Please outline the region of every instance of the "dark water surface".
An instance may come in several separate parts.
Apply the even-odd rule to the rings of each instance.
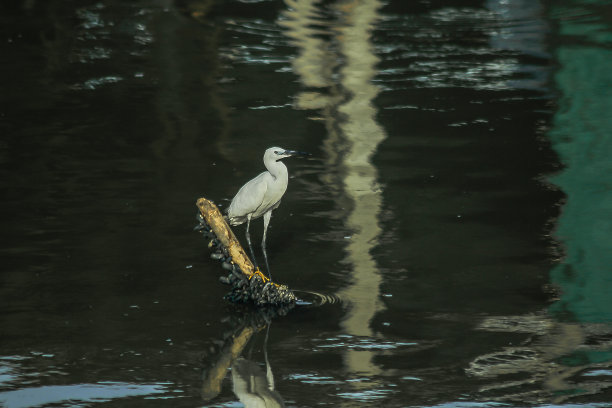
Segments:
[[[8,408],[122,406],[172,407],[313,406],[455,407],[612,406],[612,272],[612,187],[612,8],[610,1],[541,0],[380,1],[376,0],[196,1],[23,1],[4,1],[0,7],[0,189],[1,193],[0,352],[0,405]],[[261,316],[225,302],[219,264],[210,259],[205,240],[193,232],[196,198],[204,196],[225,207],[240,185],[262,170],[263,149],[275,145],[313,152],[313,159],[289,161],[290,187],[268,230],[268,251],[275,278],[315,304],[300,306],[268,325]],[[251,231],[257,243],[262,230],[259,219]]]

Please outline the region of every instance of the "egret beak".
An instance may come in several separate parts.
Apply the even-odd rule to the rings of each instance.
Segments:
[[[312,156],[312,154],[307,152],[298,151],[292,150],[285,150],[283,154],[285,155],[296,156]]]

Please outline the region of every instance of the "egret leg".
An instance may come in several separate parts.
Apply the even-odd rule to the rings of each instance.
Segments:
[[[262,244],[262,248],[263,252],[269,279],[272,280],[271,272],[270,269],[267,256],[266,247],[266,235],[268,227],[271,217],[271,211],[267,211],[263,216],[264,226]]]
[[[248,216],[247,214],[246,238],[248,243],[253,262],[256,270],[259,269],[251,242],[249,231],[251,217],[250,213]]]
[[[268,389],[272,391],[274,391],[275,387],[274,379],[271,367],[268,358],[267,349],[267,345],[269,334],[269,333],[271,322],[269,322],[267,327],[264,341],[264,345],[263,349],[264,353],[264,357],[266,366],[266,377],[268,384]]]

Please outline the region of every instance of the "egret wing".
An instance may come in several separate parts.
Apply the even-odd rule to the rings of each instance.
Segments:
[[[264,172],[248,182],[243,186],[241,188],[233,199],[228,209],[228,215],[232,224],[235,225],[245,222],[248,214],[253,214],[263,204],[268,186],[264,176],[268,173]]]

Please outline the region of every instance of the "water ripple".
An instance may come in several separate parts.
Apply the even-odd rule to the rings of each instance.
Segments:
[[[314,345],[314,349],[331,349],[335,348],[361,350],[393,350],[405,347],[419,346],[419,343],[413,342],[399,342],[364,336],[356,336],[345,334],[323,339],[315,339],[314,342],[319,344]]]
[[[298,299],[297,305],[304,307],[319,307],[328,304],[340,304],[341,300],[338,296],[331,294],[325,294],[316,292],[308,291],[301,291],[297,290],[299,291],[294,291]]]
[[[101,382],[93,384],[55,385],[26,388],[4,392],[0,392],[0,402],[4,408],[27,408],[59,403],[66,402],[103,402],[118,398],[159,394],[168,392],[167,385],[157,384],[137,384],[117,382]]]
[[[294,380],[299,381],[306,384],[343,384],[344,381],[337,380],[332,377],[327,376],[323,376],[313,373],[307,373],[303,374],[292,374],[286,377],[289,380]]]
[[[421,88],[462,87],[484,90],[499,90],[511,88],[528,89],[541,88],[547,72],[545,61],[549,56],[542,53],[541,44],[548,28],[542,19],[535,17],[527,17],[505,9],[492,0],[488,10],[450,7],[437,10],[421,16],[389,15],[381,23],[382,39],[376,43],[377,52],[385,57],[377,81],[387,89],[402,89],[407,86]]]
[[[396,390],[388,389],[372,389],[368,390],[353,392],[349,392],[339,393],[338,395],[343,398],[364,402],[366,402],[388,397],[390,393],[398,392]]]

